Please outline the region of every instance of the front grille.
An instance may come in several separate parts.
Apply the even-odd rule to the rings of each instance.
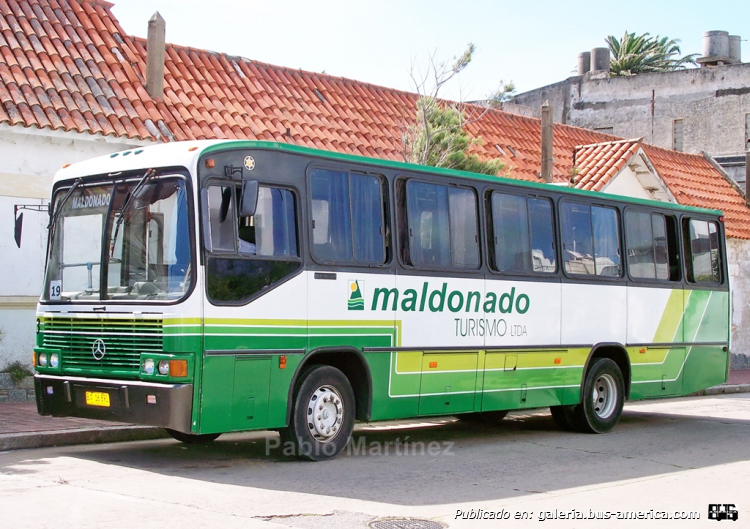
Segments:
[[[42,347],[61,350],[61,361],[63,369],[89,370],[93,372],[138,372],[140,355],[144,352],[163,352],[162,319],[105,318],[90,318],[46,317],[39,320],[39,327],[42,337]],[[105,346],[98,348],[105,353],[100,359],[96,359],[93,354],[97,340],[101,340]]]

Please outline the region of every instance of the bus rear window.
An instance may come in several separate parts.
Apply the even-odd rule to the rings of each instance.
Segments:
[[[690,253],[686,260],[688,264],[688,277],[691,282],[698,283],[721,283],[721,266],[719,246],[719,232],[717,222],[690,219],[688,232],[689,241],[686,241],[686,251]]]

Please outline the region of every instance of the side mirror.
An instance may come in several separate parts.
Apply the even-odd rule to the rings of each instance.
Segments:
[[[18,248],[22,247],[21,246],[21,240],[23,220],[23,212],[17,215],[17,206],[14,206],[15,227],[14,228],[14,237]]]
[[[259,183],[255,180],[250,180],[246,181],[243,181],[242,189],[242,193],[239,213],[241,217],[250,217],[254,215],[257,207],[258,193]]]

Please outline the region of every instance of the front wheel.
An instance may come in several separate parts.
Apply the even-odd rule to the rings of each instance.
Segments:
[[[292,442],[295,448],[295,453],[301,457],[314,461],[322,461],[334,458],[345,448],[353,431],[355,415],[355,398],[349,381],[341,371],[331,366],[319,365],[311,368],[303,375],[295,395],[290,423],[288,427],[279,432],[284,443]]]
[[[581,403],[573,407],[569,412],[566,408],[566,416],[578,431],[596,433],[605,433],[611,431],[620,420],[624,403],[624,380],[621,370],[613,360],[606,358],[600,358],[595,361],[588,371],[584,382],[583,399]]]

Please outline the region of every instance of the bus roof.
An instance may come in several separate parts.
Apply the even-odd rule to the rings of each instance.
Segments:
[[[196,169],[198,159],[205,154],[232,149],[257,149],[274,150],[302,155],[419,173],[423,173],[465,178],[492,183],[501,183],[529,189],[560,192],[564,194],[611,200],[626,203],[719,215],[724,214],[719,210],[690,206],[603,193],[598,191],[589,191],[537,182],[473,173],[462,171],[334,152],[275,142],[247,140],[198,140],[194,141],[174,142],[130,149],[72,164],[58,171],[54,179],[54,183],[89,175],[130,171],[149,168],[184,166],[192,171]]]

